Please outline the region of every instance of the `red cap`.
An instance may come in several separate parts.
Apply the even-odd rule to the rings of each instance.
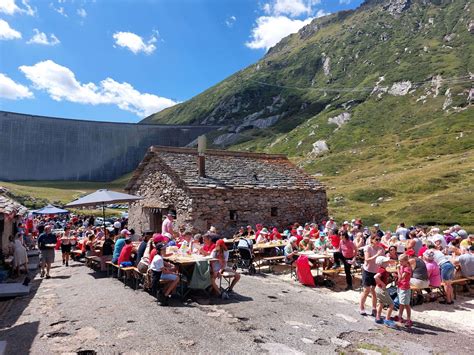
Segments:
[[[415,255],[415,251],[412,249],[410,249],[406,251],[405,254],[409,256],[413,256]]]

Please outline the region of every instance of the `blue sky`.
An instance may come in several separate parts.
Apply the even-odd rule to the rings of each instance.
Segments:
[[[37,0],[0,0],[0,109],[40,115],[110,121],[137,122],[148,115],[194,96],[239,70],[255,62],[263,56],[268,49],[284,36],[296,31],[315,17],[357,7],[363,0]]]

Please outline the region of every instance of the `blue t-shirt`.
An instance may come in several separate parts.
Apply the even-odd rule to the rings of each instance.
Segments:
[[[121,251],[125,244],[125,239],[123,238],[121,238],[116,241],[114,249],[112,261],[117,261],[120,255]]]
[[[49,247],[44,246],[47,244],[56,244],[57,242],[57,238],[55,234],[51,233],[47,234],[48,233],[42,233],[38,238],[37,243],[40,250],[47,249],[52,249]]]

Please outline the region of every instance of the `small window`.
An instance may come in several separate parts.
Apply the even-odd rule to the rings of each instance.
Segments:
[[[274,217],[278,216],[278,207],[271,207],[271,216]]]
[[[229,214],[230,220],[235,221],[238,219],[238,215],[236,210],[229,210]]]

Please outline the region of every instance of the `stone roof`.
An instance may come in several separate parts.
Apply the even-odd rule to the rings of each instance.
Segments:
[[[219,150],[207,150],[205,156],[205,177],[198,177],[197,150],[193,148],[155,147],[150,148],[145,157],[136,170],[126,188],[128,190],[132,189],[147,166],[156,159],[167,166],[174,176],[181,180],[190,189],[209,188],[259,189],[275,189],[290,190],[299,189],[310,190],[325,189],[320,183],[290,162],[285,155],[239,152]]]
[[[17,215],[22,215],[27,212],[28,209],[24,206],[20,204],[12,199],[2,194],[0,194],[0,213],[5,214],[11,214],[12,212]]]

